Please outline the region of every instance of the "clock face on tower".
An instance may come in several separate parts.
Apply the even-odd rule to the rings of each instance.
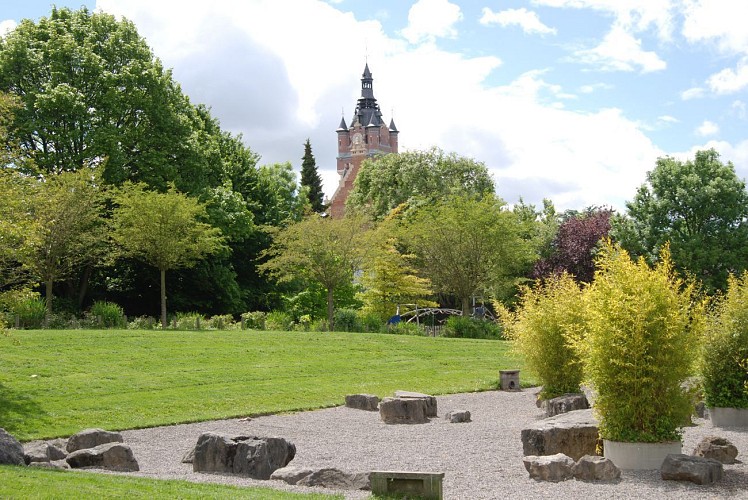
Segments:
[[[352,140],[353,144],[358,145],[360,145],[362,141],[362,135],[359,133],[357,133],[352,136]]]

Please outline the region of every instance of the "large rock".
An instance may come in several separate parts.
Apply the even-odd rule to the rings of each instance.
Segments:
[[[570,393],[550,399],[545,402],[545,407],[546,417],[550,417],[571,411],[588,409],[589,405],[586,396],[582,393]]]
[[[122,443],[123,439],[120,433],[116,432],[112,432],[96,428],[91,429],[86,429],[70,437],[66,448],[68,453],[74,452],[83,449],[93,448],[100,445],[108,443]]]
[[[717,436],[707,436],[695,448],[692,455],[697,456],[714,459],[724,464],[735,464],[738,451],[736,447],[729,440]]]
[[[124,444],[115,442],[111,442],[90,448],[80,449],[69,454],[66,459],[71,468],[100,468],[117,471],[139,471],[139,467],[137,462],[130,447]]]
[[[689,481],[701,485],[712,484],[722,479],[723,467],[722,463],[716,460],[708,458],[691,456],[683,454],[670,454],[665,459],[660,469],[662,479],[666,480]]]
[[[292,466],[285,466],[287,467],[280,468],[274,471],[271,475],[270,479],[283,481],[290,485],[294,485],[298,483],[298,481],[310,475],[314,472],[312,469],[308,468]]]
[[[2,428],[0,428],[0,464],[5,465],[25,465],[24,454],[23,447],[17,439]]]
[[[521,431],[521,437],[524,455],[529,456],[552,455],[562,453],[576,460],[585,455],[595,455],[598,436],[598,423],[592,413],[592,409],[566,413],[536,422],[529,427]]]
[[[181,460],[181,463],[187,463],[192,464],[194,459],[195,447],[192,447],[184,454]]]
[[[285,466],[294,458],[296,450],[294,445],[283,438],[246,436],[229,437],[209,432],[205,432],[199,437],[193,455],[193,470],[201,472],[215,472],[234,473],[257,479],[269,479],[274,471]]]
[[[428,422],[426,402],[423,398],[384,398],[380,403],[379,408],[381,420],[388,424],[419,424]]]
[[[399,390],[395,392],[395,398],[406,399],[423,399],[426,404],[426,413],[427,417],[437,417],[437,401],[436,397],[422,393]]]
[[[328,468],[316,469],[288,466],[277,470],[272,474],[270,478],[276,480],[280,480],[292,485],[313,486],[317,486],[336,489],[359,490],[366,490],[370,489],[369,473],[352,473],[333,468]]]
[[[376,395],[364,394],[345,395],[345,406],[351,408],[372,411],[378,411],[379,398]]]
[[[296,450],[294,445],[284,439],[272,437],[264,438],[253,437],[248,439],[238,441],[233,464],[233,473],[256,479],[269,479],[274,471],[285,466],[294,458]]]
[[[27,465],[35,462],[48,462],[66,459],[67,453],[62,449],[51,442],[41,441],[35,441],[37,442],[26,443],[24,446],[24,458]]]
[[[573,478],[572,468],[575,463],[573,459],[562,453],[548,456],[524,456],[523,461],[524,465],[529,474],[532,479],[557,482]]]
[[[572,468],[573,476],[577,479],[585,481],[612,481],[620,478],[621,474],[620,469],[610,460],[604,457],[599,456],[585,455],[578,460]]]

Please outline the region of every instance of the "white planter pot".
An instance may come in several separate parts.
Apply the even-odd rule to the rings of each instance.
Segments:
[[[682,450],[682,443],[678,441],[677,442],[655,443],[635,443],[604,440],[604,456],[612,461],[620,470],[655,470],[660,469],[662,463],[668,454],[680,454]]]
[[[709,414],[713,427],[748,427],[748,408],[726,408],[716,407],[714,408],[709,408]]]

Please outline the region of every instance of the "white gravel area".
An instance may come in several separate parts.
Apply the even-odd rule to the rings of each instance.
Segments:
[[[313,468],[332,467],[351,472],[385,470],[445,472],[443,488],[445,499],[468,499],[627,498],[676,498],[681,499],[748,498],[748,466],[744,463],[724,466],[724,478],[715,485],[701,486],[690,483],[661,480],[658,471],[623,472],[621,480],[613,483],[594,483],[571,480],[559,483],[540,482],[529,478],[522,462],[521,430],[544,415],[535,405],[535,389],[518,392],[495,391],[438,396],[438,416],[425,425],[386,425],[380,419],[378,413],[340,407],[290,414],[259,417],[246,421],[235,419],[123,431],[124,442],[131,446],[142,471],[130,475],[232,484],[242,486],[263,486],[298,492],[339,493],[350,499],[367,498],[370,493],[290,486],[278,480],[260,481],[235,476],[192,472],[192,465],[181,463],[182,456],[195,444],[201,432],[209,431],[231,435],[250,435],[283,437],[295,444],[298,453],[290,465]],[[703,437],[713,435],[723,436],[738,447],[738,460],[748,461],[748,430],[735,428],[713,428],[709,420],[697,419],[696,425],[685,430],[683,452],[689,454]],[[442,418],[448,411],[459,409],[470,410],[473,422],[452,424]]]

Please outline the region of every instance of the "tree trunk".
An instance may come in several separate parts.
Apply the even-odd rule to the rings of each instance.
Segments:
[[[78,305],[78,308],[82,310],[84,301],[86,296],[91,275],[93,270],[93,266],[89,264],[85,267],[79,284],[77,301]]]
[[[470,317],[471,313],[470,308],[470,297],[463,297],[461,298],[462,308],[462,313],[463,317]]]
[[[329,327],[329,331],[332,332],[334,328],[334,304],[333,289],[328,287],[327,292],[327,316]]]
[[[52,313],[53,291],[53,287],[54,281],[52,277],[48,277],[45,283],[45,295],[46,309],[44,325],[46,327],[48,327],[51,319]]]
[[[165,269],[160,269],[160,286],[161,318],[162,328],[165,329],[167,328],[167,320],[166,297],[166,290]]]

